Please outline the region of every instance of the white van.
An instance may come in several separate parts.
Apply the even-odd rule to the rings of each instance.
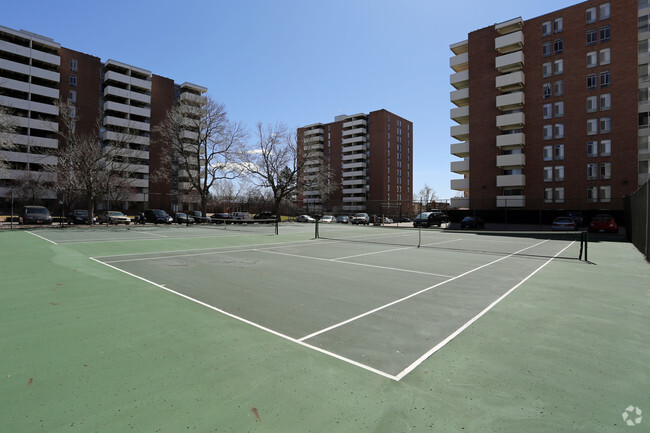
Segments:
[[[231,215],[234,220],[237,220],[250,219],[250,214],[247,212],[232,212]]]

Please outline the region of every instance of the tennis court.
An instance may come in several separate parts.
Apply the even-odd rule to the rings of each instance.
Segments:
[[[5,269],[2,293],[6,324],[2,403],[13,414],[1,423],[4,430],[39,431],[68,431],[71,421],[98,431],[175,431],[192,427],[200,431],[303,431],[359,431],[476,431],[489,426],[506,431],[559,431],[577,417],[592,431],[606,431],[621,420],[621,411],[631,404],[645,406],[649,397],[634,386],[648,380],[646,327],[648,269],[630,259],[626,243],[590,242],[590,261],[579,260],[582,240],[570,234],[534,233],[479,233],[286,223],[276,228],[254,225],[239,227],[130,227],[87,229],[48,229],[2,233]],[[611,298],[611,287],[623,287]]]

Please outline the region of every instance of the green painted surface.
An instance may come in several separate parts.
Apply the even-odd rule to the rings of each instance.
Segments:
[[[177,432],[181,431],[218,432],[430,432],[483,431],[528,432],[572,431],[587,432],[650,431],[650,380],[650,267],[630,244],[617,242],[591,243],[589,253],[594,264],[554,260],[451,342],[398,382],[383,377],[247,325],[93,261],[87,257],[215,247],[215,239],[173,240],[55,245],[21,231],[0,233],[0,313],[2,328],[0,335],[0,432]],[[309,237],[298,233],[277,237],[219,239],[231,245],[303,240]],[[630,405],[641,407],[646,415],[640,425],[628,428],[620,415]],[[289,278],[295,269],[280,271]]]

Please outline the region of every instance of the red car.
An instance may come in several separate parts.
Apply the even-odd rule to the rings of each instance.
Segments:
[[[608,214],[599,214],[594,217],[591,222],[589,226],[589,232],[603,232],[618,233],[618,226],[612,216]]]

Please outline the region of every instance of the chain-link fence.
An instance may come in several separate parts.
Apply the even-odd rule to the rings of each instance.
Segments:
[[[650,182],[647,182],[630,196],[626,203],[626,213],[627,217],[626,222],[627,229],[626,234],[628,238],[645,257],[649,261],[650,245]]]

